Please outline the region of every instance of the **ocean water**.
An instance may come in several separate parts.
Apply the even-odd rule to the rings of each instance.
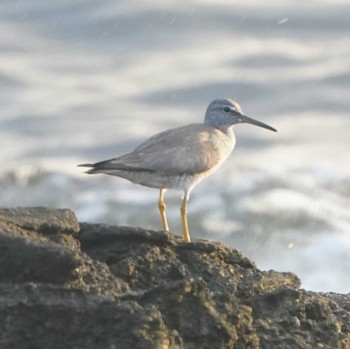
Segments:
[[[350,26],[348,1],[309,1],[301,5],[290,0],[275,1],[217,1],[205,0],[154,2],[132,1],[2,0],[0,6],[0,162],[0,206],[45,206],[73,208],[80,221],[102,222],[156,229],[161,227],[157,206],[158,191],[138,186],[121,179],[105,176],[86,176],[76,164],[108,159],[126,152],[156,132],[189,123],[202,121],[207,105],[216,97],[229,97],[238,100],[245,113],[279,129],[276,134],[250,125],[238,125],[235,129],[237,144],[233,154],[218,171],[193,190],[189,206],[189,224],[193,237],[221,241],[237,248],[254,260],[260,269],[296,272],[304,288],[319,291],[350,292]],[[168,191],[166,195],[169,221],[172,231],[181,233],[179,207],[181,193]]]

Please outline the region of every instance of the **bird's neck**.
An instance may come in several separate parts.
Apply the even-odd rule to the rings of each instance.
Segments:
[[[234,137],[233,129],[233,125],[231,124],[220,124],[220,125],[209,122],[204,122],[207,124],[217,129],[218,129],[224,133],[231,137]]]
[[[234,137],[233,126],[235,125],[230,124],[232,125],[227,126],[224,130],[221,130],[230,136]]]

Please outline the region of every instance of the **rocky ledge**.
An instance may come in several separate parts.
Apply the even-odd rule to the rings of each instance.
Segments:
[[[297,276],[291,273],[267,272],[258,270],[255,265],[238,251],[216,242],[200,241],[185,243],[170,233],[99,224],[78,223],[72,211],[46,208],[0,209],[0,348],[56,348],[113,349],[182,348],[245,348],[294,348],[350,348],[350,295],[323,294],[302,290]]]

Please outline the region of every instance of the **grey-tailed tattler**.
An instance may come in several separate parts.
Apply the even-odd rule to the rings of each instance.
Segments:
[[[164,200],[164,192],[168,189],[179,189],[184,191],[184,195],[180,209],[181,213],[184,241],[191,242],[187,219],[187,207],[190,194],[193,188],[204,179],[217,170],[233,151],[235,144],[235,137],[233,131],[233,126],[240,123],[247,123],[268,129],[276,132],[275,128],[244,115],[239,104],[231,99],[216,99],[209,104],[205,116],[204,123],[191,124],[176,128],[167,130],[153,136],[130,152],[112,159],[92,164],[83,164],[78,166],[91,167],[86,173],[91,174],[101,173],[120,177],[144,186],[160,189],[158,205],[164,230],[169,232],[169,227],[166,216],[166,206]]]

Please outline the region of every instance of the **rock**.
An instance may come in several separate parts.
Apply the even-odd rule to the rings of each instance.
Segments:
[[[79,225],[72,211],[42,208],[0,209],[0,348],[112,348],[117,349],[146,348],[272,348],[350,348],[350,295],[313,293],[300,289],[300,282],[293,273],[262,272],[238,251],[218,243],[198,240],[193,243],[187,243],[170,233],[149,231],[135,228],[83,223]]]
[[[7,208],[0,209],[0,221],[4,222],[11,223],[22,228],[39,232],[58,234],[63,232],[66,233],[75,233],[79,232],[79,225],[73,212],[67,209],[51,209],[43,207],[33,207],[29,208]]]

